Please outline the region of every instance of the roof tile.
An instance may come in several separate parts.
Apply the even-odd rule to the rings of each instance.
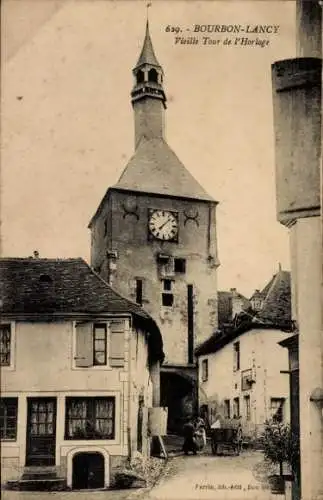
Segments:
[[[209,201],[214,201],[213,199],[195,179],[180,161],[163,138],[146,139],[144,136],[140,141],[136,150],[123,172],[114,188],[137,191],[141,192]]]

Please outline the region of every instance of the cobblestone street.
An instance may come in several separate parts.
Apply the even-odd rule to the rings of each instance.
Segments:
[[[199,499],[232,499],[269,500],[273,498],[277,500],[283,499],[286,495],[272,495],[266,481],[265,466],[262,454],[258,452],[244,452],[239,456],[214,456],[207,454],[196,456],[179,456],[170,460],[167,465],[160,481],[145,495],[141,492],[133,492],[130,497],[133,500],[137,497],[151,500],[164,499],[170,500]]]
[[[85,491],[61,492],[48,492],[2,491],[1,496],[1,500],[126,500],[129,496],[129,490],[119,490],[99,491],[83,490]]]
[[[165,467],[160,479],[152,489],[97,491],[54,492],[50,493],[42,492],[28,492],[6,491],[2,492],[2,500],[88,500],[173,500],[196,499],[207,500],[211,499],[232,500],[248,499],[253,500],[281,500],[289,497],[284,495],[272,495],[266,481],[266,467],[263,460],[263,455],[259,452],[244,451],[240,456],[214,456],[208,452],[195,456],[187,456],[181,455],[170,458]]]

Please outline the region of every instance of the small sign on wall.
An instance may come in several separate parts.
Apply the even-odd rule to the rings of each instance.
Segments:
[[[167,434],[167,429],[168,407],[153,407],[148,409],[148,431],[151,436],[163,436]]]

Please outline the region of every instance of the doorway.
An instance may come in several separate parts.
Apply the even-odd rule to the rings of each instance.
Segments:
[[[72,488],[77,490],[82,489],[98,489],[104,487],[104,458],[100,452],[83,452],[74,455],[72,467]]]
[[[28,412],[27,415],[27,429],[26,466],[50,466],[55,465],[56,439],[56,398],[28,398],[27,403]]]

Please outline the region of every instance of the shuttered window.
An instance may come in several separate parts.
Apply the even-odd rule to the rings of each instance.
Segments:
[[[99,324],[94,324],[93,333],[94,346],[93,347],[93,364],[96,366],[103,365],[107,365],[107,338],[106,323],[97,323]]]
[[[76,350],[75,363],[77,367],[89,367],[93,365],[93,326],[92,322],[85,322],[76,324]]]
[[[125,321],[121,319],[119,320],[112,320],[105,323],[80,322],[76,324],[76,340],[75,363],[76,367],[108,366],[115,367],[124,367],[125,335]]]
[[[124,326],[125,322],[121,320],[110,321],[109,330],[109,334],[110,340],[109,344],[110,350],[109,354],[110,362],[110,366],[115,367],[123,367],[124,365],[125,336]]]

